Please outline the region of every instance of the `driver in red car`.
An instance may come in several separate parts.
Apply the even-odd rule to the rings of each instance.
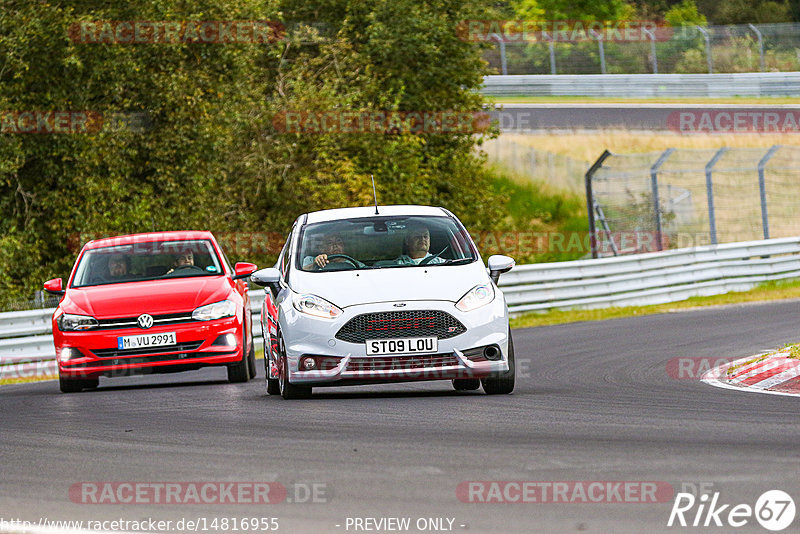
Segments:
[[[108,280],[120,280],[128,275],[130,259],[128,256],[121,254],[114,254],[109,257],[108,262]]]
[[[126,280],[130,272],[130,257],[124,254],[111,254],[106,261],[105,266],[101,267],[97,266],[98,261],[95,264],[96,268],[92,270],[90,280],[94,283],[116,282]]]

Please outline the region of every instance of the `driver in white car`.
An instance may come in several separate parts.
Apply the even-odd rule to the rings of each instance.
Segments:
[[[430,231],[425,225],[418,223],[410,223],[404,241],[403,254],[394,261],[399,265],[418,265],[424,260],[430,258],[425,264],[435,264],[444,263],[443,259],[439,257],[435,257],[429,252],[430,244]]]

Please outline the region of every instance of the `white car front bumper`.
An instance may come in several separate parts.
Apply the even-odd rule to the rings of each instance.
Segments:
[[[496,297],[491,303],[470,312],[462,312],[450,301],[424,301],[384,302],[353,306],[344,309],[342,315],[335,319],[323,319],[300,313],[287,303],[280,314],[289,370],[289,383],[322,386],[390,382],[484,377],[492,373],[508,371],[508,312],[502,293],[496,289]],[[436,352],[424,354],[367,355],[366,343],[345,341],[337,333],[352,319],[364,314],[417,312],[434,311],[448,313],[464,327],[464,331],[451,337],[439,338]],[[312,370],[299,370],[300,358],[315,356],[323,364]],[[485,357],[484,348],[492,346],[499,353],[492,360]],[[431,335],[420,331],[419,336]]]

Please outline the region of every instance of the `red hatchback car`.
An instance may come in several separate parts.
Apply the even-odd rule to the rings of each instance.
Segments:
[[[87,243],[81,251],[65,288],[60,278],[46,282],[43,289],[63,296],[53,316],[52,326],[61,392],[74,392],[99,386],[99,376],[108,377],[193,370],[205,366],[226,366],[229,382],[245,382],[256,375],[250,304],[245,280],[257,267],[252,263],[237,263],[233,270],[210,231],[148,233],[101,239]]]

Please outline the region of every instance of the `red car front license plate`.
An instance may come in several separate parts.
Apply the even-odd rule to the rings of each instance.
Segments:
[[[152,347],[174,345],[176,344],[176,332],[167,332],[165,333],[158,333],[130,336],[122,336],[118,337],[118,350],[130,349],[146,347]]]

